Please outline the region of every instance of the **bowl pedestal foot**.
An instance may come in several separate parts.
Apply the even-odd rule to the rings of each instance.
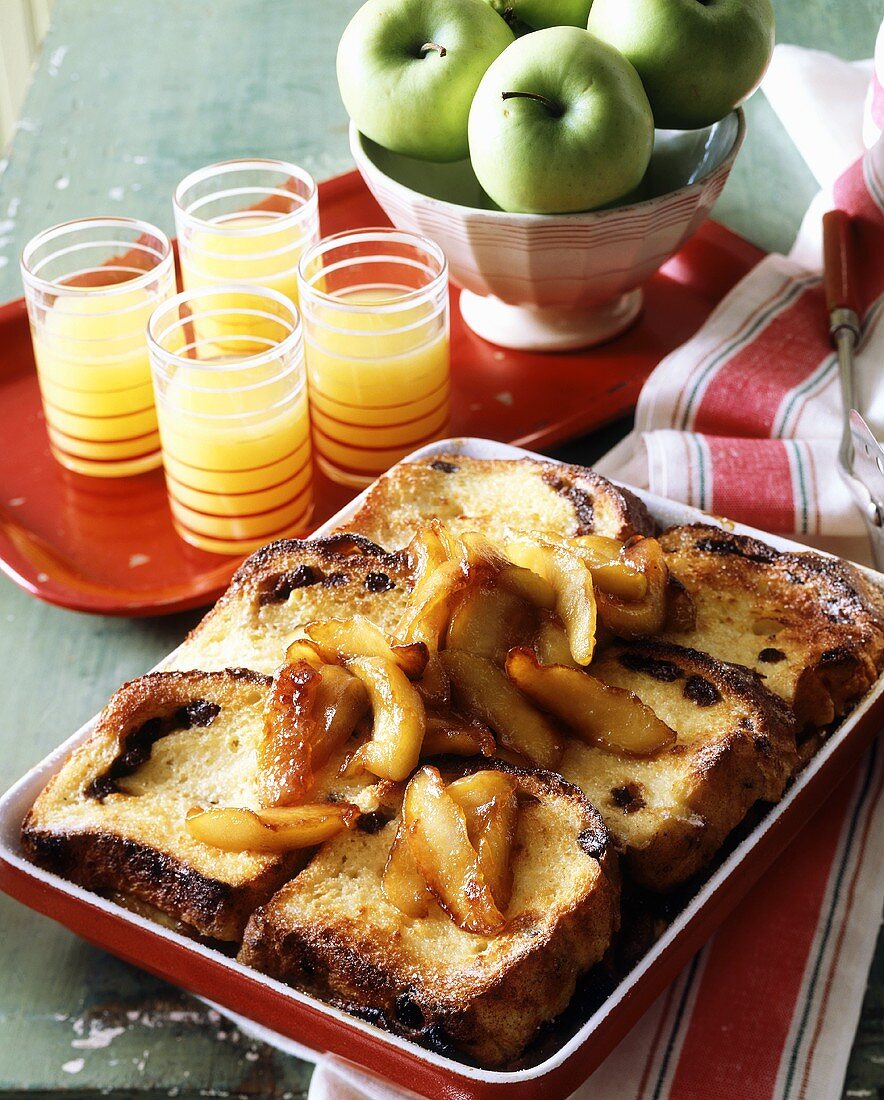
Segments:
[[[492,296],[482,296],[464,289],[460,297],[460,311],[465,322],[473,332],[492,343],[503,347],[523,350],[556,352],[588,347],[605,342],[625,331],[637,318],[642,305],[642,290],[635,289],[605,303],[579,309],[551,307],[541,308],[510,305]]]

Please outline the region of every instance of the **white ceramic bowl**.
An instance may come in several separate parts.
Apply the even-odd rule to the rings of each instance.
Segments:
[[[745,118],[739,109],[711,127],[696,131],[657,131],[649,170],[638,188],[616,204],[595,211],[562,215],[510,214],[497,209],[480,187],[468,160],[445,165],[421,161],[395,154],[364,137],[350,124],[351,151],[368,187],[395,226],[425,235],[438,243],[447,255],[453,280],[464,289],[459,303],[465,322],[479,335],[501,346],[538,350],[559,350],[588,346],[607,340],[629,326],[641,310],[641,285],[694,234],[708,216],[725,183],[745,135]]]

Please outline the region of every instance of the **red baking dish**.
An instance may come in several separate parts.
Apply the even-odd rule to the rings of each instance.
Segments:
[[[93,943],[240,1016],[316,1052],[333,1052],[422,1095],[449,1100],[565,1096],[582,1083],[621,1039],[812,815],[816,813],[880,731],[884,714],[884,676],[822,747],[786,794],[740,842],[682,910],[659,941],[592,1014],[562,1034],[560,1045],[526,1068],[509,1071],[491,1071],[469,1066],[421,1047],[243,967],[216,950],[191,941],[30,864],[20,853],[19,830],[24,814],[46,781],[57,771],[72,749],[90,734],[93,723],[89,723],[9,790],[0,802],[0,888],[27,905],[55,919]],[[430,445],[412,457],[452,450],[478,457],[517,457],[529,452],[485,440],[461,439]],[[696,510],[639,492],[656,518],[664,525],[711,520]],[[781,549],[803,549],[789,541],[737,525],[735,531],[760,537]],[[359,502],[345,508],[332,522],[340,527]],[[884,575],[863,569],[872,584],[884,587]]]

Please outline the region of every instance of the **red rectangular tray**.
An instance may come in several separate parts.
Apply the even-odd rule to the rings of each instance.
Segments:
[[[161,470],[127,479],[101,481],[67,472],[51,458],[42,414],[24,302],[18,299],[0,309],[0,569],[28,592],[52,603],[77,610],[128,616],[168,613],[207,604],[220,594],[240,560],[194,550],[177,537],[173,527]],[[535,448],[548,448],[606,424],[633,409],[644,380],[662,357],[694,333],[720,299],[763,255],[757,248],[718,224],[708,221],[690,242],[647,283],[643,316],[629,332],[607,345],[587,351],[547,354],[503,350],[477,337],[463,324],[458,307],[459,290],[452,288],[452,435],[476,435]],[[322,233],[389,223],[355,171],[319,184]],[[320,524],[352,497],[354,491],[317,476],[314,523]]]
[[[846,776],[881,729],[884,716],[884,681],[882,677],[803,770],[778,806],[773,807],[709,878],[653,947],[600,1006],[560,1047],[528,1070],[494,1071],[472,1068],[393,1035],[238,964],[220,953],[152,923],[31,864],[21,854],[19,834],[22,817],[46,782],[58,770],[72,749],[91,733],[91,722],[0,798],[0,888],[27,905],[55,919],[93,943],[150,972],[318,1052],[333,1052],[433,1100],[538,1100],[571,1094],[595,1069],[677,974]],[[699,511],[635,490],[661,525],[715,521]],[[463,438],[432,445],[416,453],[420,456],[453,449],[477,457],[512,457],[526,453],[488,441]],[[728,525],[738,532],[763,539],[782,550],[805,549],[791,542],[739,525]],[[884,585],[884,575],[862,570],[874,586]],[[352,504],[335,518],[342,525],[352,513]]]

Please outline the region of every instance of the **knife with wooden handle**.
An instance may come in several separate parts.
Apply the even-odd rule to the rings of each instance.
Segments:
[[[823,240],[824,282],[830,337],[837,350],[843,407],[842,414],[842,433],[838,459],[849,474],[854,472],[853,447],[849,416],[855,406],[854,353],[860,334],[858,295],[855,280],[855,252],[852,221],[846,212],[836,209],[826,213],[823,218]]]
[[[833,209],[823,219],[824,280],[830,337],[837,350],[843,406],[842,432],[838,460],[841,473],[864,517],[876,566],[880,570],[884,570],[884,451],[855,407],[854,354],[861,332],[852,220],[846,212]]]

